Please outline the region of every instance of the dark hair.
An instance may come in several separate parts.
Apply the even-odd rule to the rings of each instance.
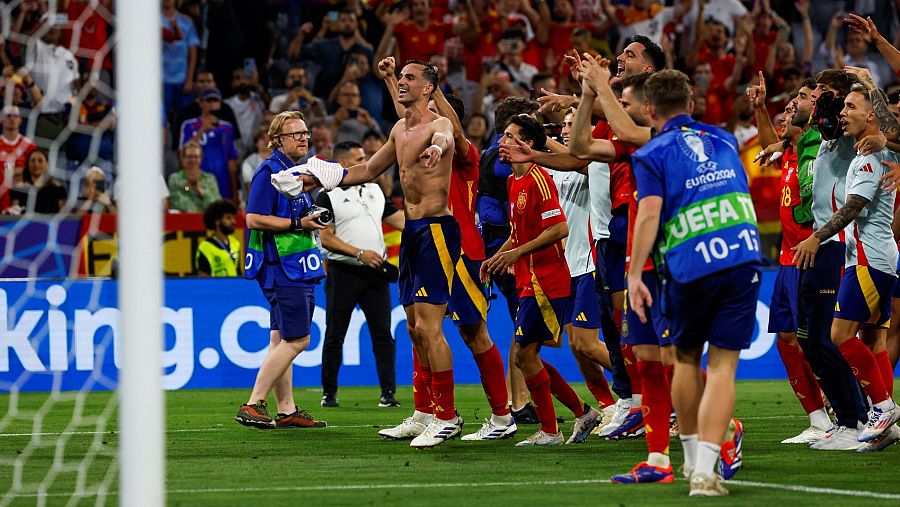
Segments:
[[[430,83],[436,88],[440,79],[439,72],[436,65],[428,61],[416,60],[408,60],[405,65],[415,64],[423,67],[423,76],[426,81]]]
[[[537,102],[529,98],[521,97],[507,97],[497,102],[494,115],[495,121],[495,129],[497,133],[501,133],[508,124],[512,117],[523,113],[530,114],[538,110],[540,106]]]
[[[782,79],[790,79],[800,77],[804,76],[803,75],[802,71],[798,68],[794,66],[789,66],[781,70],[781,75]]]
[[[672,69],[667,69],[652,74],[644,86],[647,99],[654,108],[657,116],[662,117],[668,116],[674,113],[688,113],[691,97],[691,87],[689,77],[680,71]]]
[[[509,39],[518,39],[525,43],[526,37],[524,32],[522,30],[513,28],[503,31],[500,40]]]
[[[811,89],[814,90],[817,88],[817,84],[815,79],[811,78],[807,78],[802,81],[800,88],[801,87],[806,87]]]
[[[838,96],[845,96],[850,92],[853,85],[859,82],[856,76],[842,70],[834,69],[827,69],[820,72],[815,79],[817,84],[825,85],[834,89],[838,92]]]
[[[519,128],[519,137],[524,141],[533,141],[533,148],[539,150],[544,148],[547,138],[545,130],[542,124],[527,114],[523,113],[510,118],[509,125],[517,125]]]
[[[647,62],[653,66],[655,71],[659,71],[666,68],[666,57],[665,53],[659,45],[646,36],[642,35],[635,35],[626,42],[626,46],[631,43],[640,43],[644,48],[642,56],[645,62]]]
[[[377,130],[371,129],[367,131],[366,131],[362,137],[363,142],[364,141],[370,138],[374,137],[379,139],[383,141],[386,140],[385,136]]]
[[[345,7],[339,11],[339,15],[346,14],[351,14],[358,19],[358,17],[357,13],[353,8],[349,7]]]
[[[344,141],[334,145],[333,150],[333,156],[336,160],[340,156],[345,154],[351,150],[357,148],[362,149],[362,145],[360,143],[353,141]]]
[[[729,28],[723,23],[717,19],[711,16],[705,18],[704,25],[716,25],[720,26],[724,29],[726,36],[730,38],[731,34]]]
[[[582,26],[579,26],[572,30],[571,36],[579,37],[583,36],[587,36],[589,37],[591,36],[591,32],[586,28]]]
[[[465,107],[464,103],[460,97],[456,95],[452,94],[446,94],[445,97],[447,101],[456,114],[461,123],[465,118]]]
[[[648,80],[653,74],[648,72],[644,72],[638,74],[626,77],[618,81],[618,83],[623,91],[627,88],[631,87],[636,95],[642,99],[646,99],[645,85]]]
[[[530,83],[532,88],[535,88],[535,83],[544,80],[551,79],[554,77],[552,73],[546,72],[541,72],[543,73],[538,73],[533,76]]]
[[[231,201],[223,200],[218,200],[211,203],[204,209],[203,216],[203,221],[204,225],[207,230],[215,230],[217,221],[221,220],[226,214],[237,214],[237,208]]]
[[[30,172],[29,168],[30,162],[33,156],[38,153],[42,154],[48,162],[48,172],[49,170],[49,158],[47,150],[43,148],[36,148],[30,152],[27,156],[25,160],[23,173],[22,174],[24,182],[31,184],[35,183]]]

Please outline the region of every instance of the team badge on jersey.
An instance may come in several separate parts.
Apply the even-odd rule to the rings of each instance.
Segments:
[[[527,201],[527,194],[523,189],[518,195],[516,203],[516,206],[520,213],[525,209]]]

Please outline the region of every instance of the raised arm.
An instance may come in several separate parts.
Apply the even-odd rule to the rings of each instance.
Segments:
[[[395,60],[393,56],[388,56],[379,62],[375,70],[375,74],[384,81],[392,100],[396,112],[399,118],[404,118],[406,109],[399,101],[399,92],[398,81],[395,72]]]
[[[610,72],[607,60],[597,60],[590,58],[585,58],[584,65],[586,70],[585,77],[591,87],[597,94],[598,99],[608,122],[620,141],[626,144],[634,146],[642,146],[651,140],[651,128],[638,126],[624,109],[609,84]]]
[[[766,89],[765,78],[761,70],[759,73],[759,84],[747,87],[747,96],[754,110],[754,114],[758,128],[758,133],[761,146],[768,146],[772,144],[777,143],[779,139],[766,107]]]
[[[895,72],[900,72],[900,51],[895,47],[883,36],[878,32],[877,27],[871,17],[865,19],[855,14],[849,14],[845,21],[851,29],[861,34],[867,42],[872,42],[888,63]]]
[[[367,162],[347,168],[347,173],[341,181],[340,186],[344,187],[357,185],[375,180],[379,176],[397,163],[395,133],[398,127],[395,125],[391,132],[387,141],[379,150],[375,152]]]
[[[441,91],[440,87],[436,87],[432,97],[438,110],[438,114],[450,121],[452,128],[452,135],[455,147],[453,152],[463,158],[468,157],[469,143],[465,136],[465,132],[460,120],[455,111]]]

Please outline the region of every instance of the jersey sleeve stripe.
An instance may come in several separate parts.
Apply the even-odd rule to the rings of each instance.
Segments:
[[[539,171],[535,169],[532,173],[532,176],[540,191],[544,200],[550,199],[550,194],[548,189],[547,184],[542,175]]]
[[[484,295],[470,275],[461,256],[456,265],[456,273],[463,285],[468,295],[478,310],[483,320],[486,321],[487,311],[487,302]]]
[[[436,223],[430,224],[430,228],[435,245],[441,264],[441,266],[446,278],[448,286],[448,291],[452,291],[452,285],[454,273],[454,268],[450,254],[446,244],[441,225]]]

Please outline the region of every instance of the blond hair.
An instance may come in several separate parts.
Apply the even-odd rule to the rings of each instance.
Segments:
[[[303,114],[299,111],[285,111],[275,115],[269,127],[268,132],[269,141],[268,142],[268,146],[271,150],[277,147],[275,140],[283,133],[284,123],[289,120],[296,120],[294,119],[304,120]]]

